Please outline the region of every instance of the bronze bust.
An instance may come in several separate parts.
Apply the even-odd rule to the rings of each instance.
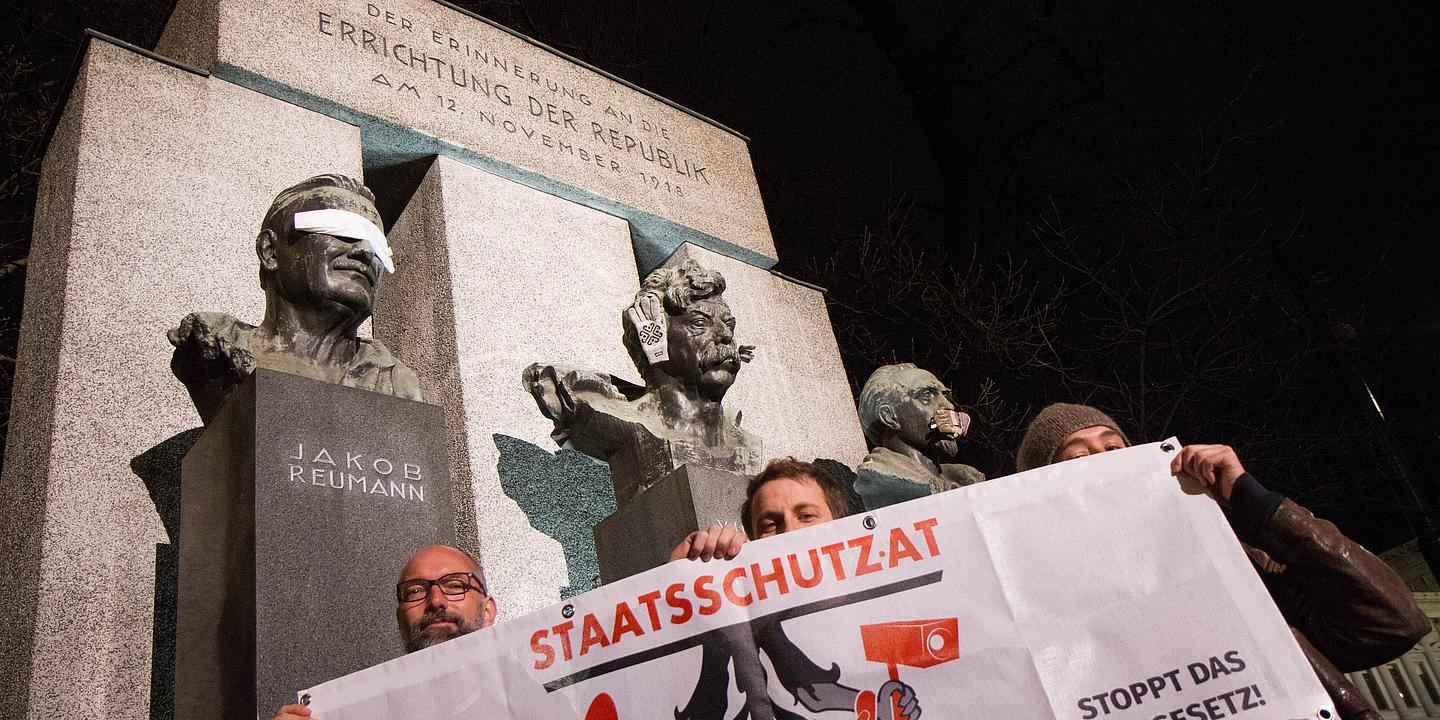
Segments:
[[[633,304],[621,312],[622,339],[645,384],[641,388],[602,373],[535,363],[525,370],[522,381],[545,415],[554,421],[556,442],[611,463],[620,503],[666,473],[686,462],[751,474],[759,468],[761,441],[740,427],[740,414],[724,408],[722,400],[754,348],[735,344],[735,320],[722,295],[726,286],[724,276],[688,260],[676,267],[656,270],[645,278]]]
[[[171,370],[185,385],[204,423],[208,424],[234,388],[258,366],[338,384],[420,401],[419,379],[379,341],[357,337],[357,329],[370,317],[375,294],[384,272],[393,267],[372,192],[356,180],[340,175],[317,175],[280,192],[266,214],[254,245],[260,264],[259,279],[266,298],[265,316],[257,327],[220,312],[191,313],[166,335],[174,348]]]
[[[871,450],[858,469],[854,487],[868,510],[983,481],[984,475],[969,465],[948,462],[957,455],[959,439],[969,431],[970,417],[955,408],[948,389],[935,375],[910,363],[882,366],[874,371],[859,394],[858,411],[864,433]]]

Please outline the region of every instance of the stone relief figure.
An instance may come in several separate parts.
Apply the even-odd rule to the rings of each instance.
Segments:
[[[537,363],[525,369],[522,380],[544,415],[554,421],[556,442],[611,464],[618,502],[624,502],[664,474],[686,462],[753,475],[758,469],[762,441],[740,427],[740,414],[723,407],[723,397],[735,381],[742,362],[749,361],[753,348],[735,344],[735,320],[722,295],[726,287],[724,276],[689,259],[676,267],[657,269],[645,278],[633,304],[621,312],[622,340],[645,385],[639,387],[603,373]]]
[[[864,433],[871,450],[859,467],[854,487],[869,510],[975,483],[986,479],[980,471],[968,465],[947,462],[957,455],[958,440],[969,431],[970,417],[955,408],[948,389],[935,375],[910,363],[881,366],[869,377],[860,394],[858,412]]]
[[[257,327],[220,312],[192,312],[166,334],[174,348],[171,371],[185,384],[200,416],[207,425],[236,386],[259,367],[420,401],[419,379],[379,341],[356,336],[358,327],[370,317],[376,291],[384,273],[394,269],[372,192],[356,180],[340,175],[317,175],[280,192],[265,216],[254,244],[259,261],[259,281],[266,298],[265,316]]]

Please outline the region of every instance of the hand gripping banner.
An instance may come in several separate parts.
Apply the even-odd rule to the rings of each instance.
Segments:
[[[402,717],[610,720],[790,720],[935,718],[1104,720],[1333,719],[1336,713],[1217,506],[1196,488],[1184,488],[1168,471],[1174,440],[1073,460],[747,544],[734,561],[677,561],[550,607],[304,691],[318,720],[385,720]]]

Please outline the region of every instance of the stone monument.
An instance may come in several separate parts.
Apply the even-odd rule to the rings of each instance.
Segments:
[[[521,380],[545,416],[553,421],[555,442],[609,463],[618,511],[594,529],[602,577],[606,582],[661,564],[683,536],[714,520],[737,519],[746,477],[760,470],[761,440],[740,427],[741,412],[724,406],[723,398],[756,348],[735,342],[736,320],[724,298],[726,282],[722,273],[703,268],[694,259],[647,274],[633,303],[621,312],[622,342],[645,383],[639,387],[598,372],[535,363],[526,368]]]
[[[725,276],[727,301],[756,351],[724,403],[745,409],[744,429],[766,440],[756,463],[783,454],[857,464],[866,450],[821,290],[771,272],[777,258],[745,136],[630,83],[448,4],[422,0],[178,0],[155,52],[90,35],[43,162],[0,498],[0,553],[15,571],[0,596],[11,612],[0,626],[0,704],[24,717],[143,718],[173,716],[181,457],[197,433],[196,409],[267,393],[266,378],[287,380],[298,404],[338,393],[363,394],[371,404],[424,407],[400,398],[337,384],[329,371],[306,379],[266,372],[262,294],[254,292],[255,251],[229,239],[251,237],[279,191],[321,173],[340,173],[370,186],[399,263],[375,294],[372,322],[355,329],[360,351],[369,336],[402,353],[421,393],[442,408],[445,426],[433,435],[445,449],[458,544],[481,555],[505,619],[551,604],[563,589],[594,586],[594,573],[566,560],[595,550],[585,533],[542,531],[534,507],[554,519],[581,502],[610,512],[614,498],[583,497],[549,478],[537,457],[589,463],[574,453],[553,454],[553,424],[516,380],[536,358],[564,367],[621,368],[631,361],[614,332],[615,311],[630,306],[645,275],[692,260]],[[365,495],[332,487],[324,460],[300,465],[309,485],[267,462],[323,441],[331,459],[340,451],[388,459],[403,476],[406,450],[318,436],[253,454],[256,478],[282,477],[290,489],[402,505],[375,492],[375,467],[365,471]],[[156,339],[197,308],[260,322],[254,329],[201,313],[179,336],[248,337],[255,371],[236,353],[214,353],[219,365],[202,365],[197,398],[169,375],[175,348]],[[256,519],[257,549],[277,532]],[[227,412],[206,410],[212,431]],[[215,505],[208,522],[230,522]],[[627,402],[640,395],[616,382]],[[256,560],[259,579],[275,572]],[[444,499],[427,485],[424,500]]]
[[[881,366],[868,378],[860,394],[858,412],[871,451],[860,464],[854,486],[868,510],[984,481],[984,474],[969,465],[947,462],[957,456],[959,440],[970,430],[970,417],[955,408],[949,390],[933,374],[910,363]]]

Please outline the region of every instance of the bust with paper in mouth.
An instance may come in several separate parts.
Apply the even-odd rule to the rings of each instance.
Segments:
[[[257,327],[220,312],[199,312],[188,315],[167,336],[174,348],[171,370],[185,385],[203,421],[208,424],[234,388],[258,367],[420,401],[419,379],[379,341],[357,336],[357,329],[370,317],[376,291],[384,274],[395,269],[371,190],[354,179],[340,175],[320,175],[303,181],[279,193],[266,214],[255,241],[260,283],[266,298],[265,316]]]
[[[622,504],[686,462],[748,476],[760,470],[762,439],[740,428],[741,413],[721,404],[726,393],[735,381],[743,362],[749,361],[755,348],[735,343],[736,320],[723,296],[727,284],[723,275],[688,259],[677,266],[657,269],[645,277],[632,305],[621,311],[622,341],[645,382],[640,387],[601,372],[537,363],[526,368],[521,379],[544,415],[554,421],[556,443],[610,463],[618,503]]]

